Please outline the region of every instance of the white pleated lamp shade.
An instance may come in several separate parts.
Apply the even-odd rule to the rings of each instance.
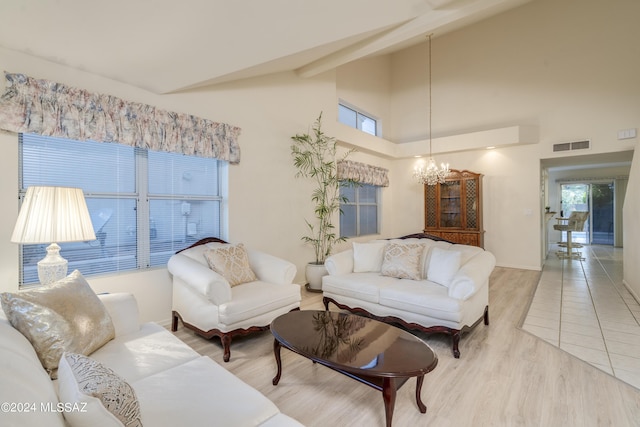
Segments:
[[[66,242],[91,241],[96,239],[92,223],[82,190],[78,188],[58,187],[43,187],[33,186],[28,188],[17,219],[11,239],[13,243],[32,244],[50,243],[45,258],[38,262],[38,276],[41,284],[47,285],[65,277],[68,269],[68,261],[60,256],[60,246],[55,242]]]
[[[28,188],[11,238],[13,243],[31,244],[60,242],[91,241],[96,239],[93,227],[82,189],[65,187],[43,187],[33,186]]]

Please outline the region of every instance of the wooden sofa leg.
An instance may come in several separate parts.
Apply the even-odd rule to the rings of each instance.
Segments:
[[[224,362],[229,362],[230,358],[230,349],[232,338],[230,334],[222,334],[221,337],[220,337],[224,352],[223,357]]]
[[[178,320],[179,322],[178,314],[174,311],[172,311],[172,317],[171,330],[172,332],[176,332],[178,327]]]
[[[451,335],[452,337],[452,346],[454,358],[460,358],[459,343],[460,339],[461,331],[457,330],[458,331],[454,330]]]
[[[489,325],[489,310],[488,306],[485,307],[484,316],[484,323],[485,325]]]
[[[325,311],[329,311],[329,299],[327,297],[323,297],[323,302],[325,309]]]

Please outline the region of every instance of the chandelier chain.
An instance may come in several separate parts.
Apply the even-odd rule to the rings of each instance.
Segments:
[[[414,169],[414,176],[420,183],[428,185],[434,185],[438,183],[444,184],[449,173],[449,165],[442,163],[439,169],[438,168],[432,155],[432,61],[431,42],[432,34],[427,34],[428,42],[428,129],[429,151],[429,158],[427,162],[426,168],[421,167]]]

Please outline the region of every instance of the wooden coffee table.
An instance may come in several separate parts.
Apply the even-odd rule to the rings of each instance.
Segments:
[[[386,425],[391,426],[397,390],[411,377],[416,377],[416,402],[421,413],[425,413],[427,408],[421,399],[421,390],[425,374],[433,370],[438,362],[437,356],[429,346],[417,337],[399,328],[371,319],[351,314],[325,311],[304,310],[290,312],[278,317],[271,323],[270,328],[274,338],[274,352],[277,365],[277,372],[272,384],[277,385],[281,377],[282,369],[280,350],[282,346],[311,360],[332,369],[382,392],[385,407]]]

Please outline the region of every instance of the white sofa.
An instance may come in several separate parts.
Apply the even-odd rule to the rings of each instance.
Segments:
[[[459,358],[459,342],[461,333],[484,319],[485,324],[489,324],[488,311],[489,302],[488,293],[489,277],[495,265],[495,257],[489,252],[478,247],[456,244],[441,240],[435,240],[418,235],[422,238],[403,238],[360,243],[353,243],[353,248],[333,255],[327,259],[325,264],[329,274],[323,277],[323,300],[326,310],[331,302],[340,308],[412,329],[430,333],[446,333],[452,336],[452,346],[454,357]],[[410,245],[410,250],[401,245]]]
[[[266,330],[275,318],[292,310],[299,309],[301,300],[301,286],[292,282],[297,272],[295,265],[288,261],[260,251],[248,248],[244,249],[247,255],[246,265],[241,267],[237,261],[230,263],[228,270],[250,269],[255,277],[251,280],[238,284],[232,285],[226,277],[212,269],[205,255],[212,250],[238,247],[216,238],[205,238],[182,250],[171,257],[168,262],[168,271],[173,275],[172,331],[176,331],[180,319],[184,326],[209,339],[215,336],[219,337],[224,348],[223,361],[228,362],[230,358],[230,345],[233,337]]]
[[[203,357],[159,325],[152,323],[139,324],[137,303],[131,294],[107,294],[100,297],[112,319],[115,329],[115,337],[89,356],[111,369],[130,384],[138,398],[142,424],[146,427],[161,426],[266,426],[301,426],[297,421],[281,413],[269,399],[207,357]],[[0,426],[66,426],[70,414],[94,409],[74,406],[69,402],[61,402],[58,396],[58,380],[51,381],[29,341],[9,323],[4,313],[0,309],[0,402],[3,406],[0,415]],[[93,427],[99,424],[93,423],[82,426]]]

